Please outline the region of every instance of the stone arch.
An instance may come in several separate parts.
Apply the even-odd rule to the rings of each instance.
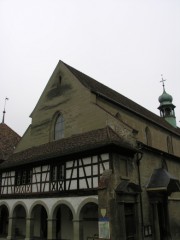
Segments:
[[[59,205],[63,205],[62,204],[67,206],[71,211],[73,216],[73,220],[75,217],[75,211],[71,203],[65,200],[60,200],[58,201],[53,205],[50,213],[49,216],[50,220],[52,218],[53,219],[54,218],[54,214],[56,209]]]
[[[9,216],[9,211],[10,213],[9,206],[4,202],[3,201],[0,205],[0,237],[2,237],[6,238],[8,233]]]
[[[77,214],[78,218],[81,222],[81,231],[80,233],[81,239],[79,240],[98,237],[98,200],[95,198],[88,198],[83,201],[82,202],[79,206]]]
[[[0,208],[2,206],[6,206],[8,210],[8,211],[10,215],[10,207],[7,202],[3,201],[0,203]]]
[[[28,211],[27,207],[25,203],[21,201],[17,201],[13,206],[10,213],[10,217],[13,217],[13,213],[15,208],[19,205],[22,205],[20,206],[24,207],[26,214],[27,217],[28,215]]]
[[[27,212],[27,208],[25,204],[23,202],[19,201],[15,203],[12,209],[12,213],[11,211],[12,217],[12,236],[16,239],[24,238],[26,234],[26,224]]]
[[[45,209],[47,213],[48,218],[49,216],[49,209],[47,205],[45,204],[47,203],[42,202],[44,201],[38,200],[34,202],[31,206],[29,212],[29,217],[31,217],[32,212],[33,208],[37,205],[42,205]]]
[[[47,239],[47,235],[48,231],[47,229],[48,227],[47,222],[49,214],[49,211],[47,205],[42,201],[35,201],[32,205],[29,212],[30,222],[30,237],[34,239],[35,238],[43,239],[43,240]]]
[[[97,204],[98,206],[98,199],[97,198],[89,197],[85,199],[79,204],[79,206],[77,210],[76,218],[79,219],[81,208],[82,210],[82,207],[88,203],[92,202],[93,203]]]
[[[53,226],[52,224],[53,232],[53,239],[72,239],[73,237],[73,221],[75,214],[74,208],[73,207],[68,201],[64,200],[59,200],[61,201],[56,202],[52,208],[50,216],[52,217]]]

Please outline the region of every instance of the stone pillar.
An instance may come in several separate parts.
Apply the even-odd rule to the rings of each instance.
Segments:
[[[48,237],[47,235],[47,240],[51,240],[56,239],[56,219],[49,219],[48,217],[47,222],[47,227],[48,227],[47,231]]]
[[[13,226],[13,222],[14,218],[13,217],[9,217],[8,229],[8,233],[7,240],[12,240],[13,238],[13,229],[14,231]]]
[[[83,240],[83,221],[81,220],[74,219],[73,222],[73,240]]]
[[[30,239],[34,236],[32,236],[33,234],[33,230],[32,225],[33,219],[31,218],[26,218],[26,236],[25,240],[32,240]]]

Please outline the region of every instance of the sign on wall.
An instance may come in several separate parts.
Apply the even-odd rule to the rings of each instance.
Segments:
[[[106,239],[110,239],[110,230],[109,223],[109,219],[106,215],[107,212],[105,208],[104,209],[100,209],[101,217],[99,219],[99,238]]]

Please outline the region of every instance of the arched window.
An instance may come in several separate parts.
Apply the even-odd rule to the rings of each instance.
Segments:
[[[167,136],[167,147],[168,153],[173,154],[173,149],[172,140],[170,136]]]
[[[152,146],[152,140],[151,133],[148,127],[145,128],[146,138],[146,142],[148,146]]]
[[[54,140],[56,140],[60,139],[64,137],[64,119],[62,114],[61,114],[57,117],[54,127]]]

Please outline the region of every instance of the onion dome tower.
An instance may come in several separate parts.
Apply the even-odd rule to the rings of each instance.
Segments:
[[[160,116],[162,117],[170,124],[174,127],[178,127],[176,125],[176,121],[175,112],[174,110],[176,106],[172,103],[173,99],[173,97],[165,91],[165,87],[164,82],[165,81],[162,77],[163,88],[163,92],[161,96],[160,96],[158,100],[159,100],[160,106],[158,108],[160,111]]]

